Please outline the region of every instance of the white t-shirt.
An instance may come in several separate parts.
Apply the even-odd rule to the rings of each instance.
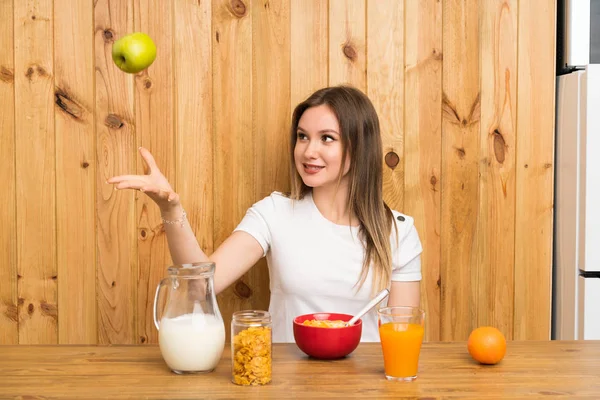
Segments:
[[[277,192],[273,193],[252,206],[235,230],[248,232],[261,244],[268,262],[271,295],[269,308],[272,318],[273,342],[294,342],[293,331],[293,319],[299,315],[317,312],[343,313],[354,315],[371,299],[372,277],[370,272],[360,290],[356,291],[364,259],[364,247],[357,235],[360,228],[336,224],[326,219],[316,206],[310,193],[301,200],[295,201]],[[393,272],[392,281],[421,281],[421,258],[422,246],[412,218],[393,210],[398,231],[399,241],[395,240],[395,231],[393,227],[391,236]],[[363,327],[361,342],[379,341],[376,308],[362,317]]]

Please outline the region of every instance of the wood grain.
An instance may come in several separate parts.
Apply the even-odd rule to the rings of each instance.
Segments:
[[[259,200],[271,194],[274,189],[285,192],[290,190],[289,173],[290,158],[289,153],[289,133],[291,116],[290,93],[290,64],[291,60],[290,29],[290,2],[286,0],[262,0],[255,3],[253,7],[253,107],[253,137],[255,142],[256,188],[255,199]],[[264,280],[268,283],[268,275],[264,275]]]
[[[473,361],[468,354],[465,342],[445,343],[424,343],[421,353],[417,381],[410,383],[390,382],[384,379],[381,346],[377,343],[363,343],[346,359],[323,361],[308,358],[293,344],[275,344],[273,350],[273,382],[262,387],[237,386],[231,383],[230,351],[227,345],[222,358],[214,373],[178,376],[167,369],[157,346],[5,346],[0,361],[1,397],[86,399],[95,398],[152,398],[159,399],[208,398],[215,399],[248,398],[270,399],[299,398],[492,399],[552,398],[557,399],[595,399],[600,391],[600,341],[529,341],[525,342],[509,342],[506,357],[496,366],[484,366]]]
[[[60,308],[60,317],[58,321],[58,343],[97,344],[96,279],[96,235],[95,206],[96,160],[94,126],[94,78],[93,33],[91,29],[93,17],[93,5],[89,2],[78,2],[74,4],[67,0],[54,0],[54,8],[61,11],[54,15],[54,42],[59,44],[54,47],[55,87],[55,114],[57,175],[62,179],[57,179],[56,188],[57,199],[63,199],[56,202],[57,226],[58,303]]]
[[[137,144],[146,148],[152,153],[161,171],[169,181],[176,178],[175,163],[174,102],[173,57],[173,5],[172,1],[148,0],[135,0],[134,5],[134,30],[147,33],[153,40],[157,48],[157,56],[152,66],[135,75],[135,102],[136,136]],[[153,302],[155,290],[161,279],[165,277],[167,267],[172,264],[159,209],[150,198],[138,192],[136,198],[136,215],[138,235],[137,242],[138,257],[137,280],[137,304],[136,308],[137,324],[137,342],[142,343],[150,342],[157,343],[158,334],[153,321]],[[137,174],[147,173],[145,163],[138,157]]]
[[[0,344],[18,344],[17,281],[17,256],[16,217],[15,142],[15,127],[14,38],[13,1],[0,1],[0,7],[0,71],[0,134],[0,178],[4,186],[4,193],[3,200],[0,204],[0,246],[3,250],[0,254],[0,307]]]
[[[136,253],[137,231],[134,224],[134,194],[130,191],[114,191],[113,186],[105,183],[111,176],[135,173],[136,150],[133,83],[133,77],[120,71],[112,61],[111,52],[113,41],[133,30],[133,5],[131,1],[112,2],[107,0],[97,0],[94,9],[95,27],[94,31],[95,77],[96,149],[98,162],[97,181],[97,247],[98,343],[136,343],[136,275],[137,268]]]
[[[479,205],[476,242],[478,277],[478,297],[477,326],[495,326],[510,340],[513,333],[514,265],[515,199],[515,182],[517,95],[517,28],[518,2],[513,0],[482,2],[481,17],[481,109]]]
[[[367,50],[366,60],[369,70],[367,76],[367,94],[375,106],[379,118],[383,147],[383,155],[398,156],[398,164],[383,165],[383,178],[384,199],[391,208],[400,211],[404,210],[403,198],[405,189],[404,184],[405,159],[404,154],[404,81],[404,7],[403,3],[395,0],[368,2],[366,13],[368,17],[367,24]],[[376,70],[378,73],[369,73]]]
[[[365,21],[366,5],[366,0],[330,0],[329,5],[329,86],[340,84],[349,84],[365,92],[367,91],[366,84],[366,25]]]
[[[443,5],[443,75],[442,122],[441,249],[441,340],[466,340],[476,321],[478,293],[477,259],[475,247],[479,201],[478,197],[480,104],[479,69],[479,13],[478,2],[465,2],[457,0],[444,0]]]
[[[232,2],[225,0],[213,1],[213,100],[216,105],[213,109],[214,147],[214,162],[217,167],[213,169],[214,177],[214,243],[217,248],[233,231],[255,200],[255,143],[251,134],[253,109],[252,98],[252,2],[248,0],[239,0]],[[253,307],[256,296],[261,296],[252,285],[261,271],[257,269],[252,269],[218,296],[219,306],[227,327],[233,312]],[[228,338],[231,330],[226,329]]]
[[[175,131],[176,153],[176,177],[174,185],[188,214],[188,220],[203,251],[207,254],[213,253],[213,209],[213,167],[214,163],[213,148],[214,139],[212,113],[213,96],[212,79],[212,60],[211,47],[212,39],[211,2],[198,2],[194,0],[175,0],[174,9],[176,23],[174,27],[175,35],[173,55],[174,59],[175,110],[176,126]]]
[[[255,189],[254,198],[256,202],[276,190],[287,193],[290,189],[289,172],[290,159],[289,154],[290,100],[290,2],[286,0],[261,0],[253,2],[253,29],[252,33],[253,51],[253,68],[252,101],[253,107],[252,136],[254,140],[255,158]],[[262,258],[253,268],[244,281],[252,290],[251,304],[253,308],[267,310],[270,302],[270,287],[269,274],[266,258]]]
[[[404,113],[405,123],[404,146],[404,212],[412,216],[423,246],[422,263],[421,303],[426,312],[426,340],[440,340],[440,288],[441,284],[440,263],[441,168],[442,140],[442,4],[435,0],[417,2],[407,1],[405,12],[405,72]]]
[[[291,1],[290,8],[291,53],[290,72],[290,104],[292,109],[316,90],[328,86],[328,29],[329,25],[328,16],[328,3],[320,0]]]
[[[394,168],[385,166],[384,198],[395,208],[414,217],[424,247],[422,270],[422,302],[428,313],[427,339],[463,340],[475,325],[497,325],[510,339],[548,338],[551,300],[555,20],[557,7],[549,0],[425,0],[421,1],[363,0],[214,0],[145,0],[77,2],[38,0],[0,2],[0,156],[6,195],[0,210],[0,343],[83,343],[156,343],[156,333],[151,323],[152,293],[170,261],[157,208],[144,194],[113,190],[106,178],[143,171],[138,145],[147,145],[180,195],[199,243],[208,254],[230,234],[250,206],[273,190],[287,189],[287,139],[290,110],[318,88],[341,83],[352,84],[370,94],[379,112],[387,154],[395,151],[399,161]],[[129,76],[112,63],[111,48],[115,39],[137,30],[149,33],[158,45],[158,58],[148,71]],[[218,298],[227,325],[233,310],[267,306],[268,276],[264,261]]]
[[[27,344],[56,343],[58,339],[56,240],[56,182],[56,163],[54,117],[53,2],[49,0],[14,2],[15,38],[15,104],[16,204],[16,221],[18,284],[19,343]]]
[[[518,99],[516,174],[516,217],[515,246],[514,339],[549,339],[551,306],[551,292],[553,229],[554,139],[554,118],[548,118],[549,113],[554,113],[555,97],[555,33],[556,3],[550,0],[535,0],[528,2],[520,2],[518,20],[519,27],[518,50]],[[540,43],[541,37],[549,39]]]

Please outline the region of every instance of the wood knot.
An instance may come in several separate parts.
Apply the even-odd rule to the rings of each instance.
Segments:
[[[57,311],[57,306],[54,304],[50,304],[45,302],[41,302],[40,305],[41,312],[45,315],[55,318],[56,318],[58,314]]]
[[[441,288],[441,277],[439,277],[436,283],[437,287],[440,288]]]
[[[443,60],[443,56],[441,51],[435,48],[433,48],[432,51],[432,56],[434,60]]]
[[[219,31],[216,31],[215,36],[216,42],[219,43],[220,41],[220,35]]]
[[[111,129],[120,129],[124,124],[120,117],[114,114],[108,114],[105,120],[105,125]]]
[[[102,35],[105,42],[112,42],[114,39],[114,32],[110,29],[105,29]]]
[[[116,285],[116,281],[112,281],[111,283],[111,287],[115,287]]]
[[[140,231],[140,235],[142,239],[145,239],[147,237],[147,233],[145,229],[141,229]]]
[[[252,289],[246,284],[242,281],[238,280],[234,287],[234,293],[239,297],[243,299],[247,299],[251,297],[252,295]]]
[[[88,168],[89,167],[89,163],[85,161],[81,163],[81,167],[84,169]]]
[[[46,70],[42,67],[38,65],[36,65],[36,70],[38,74],[40,77],[44,77],[49,76],[49,75]]]
[[[148,77],[146,77],[143,84],[146,89],[150,89],[151,88],[153,84],[151,79]]]
[[[438,181],[435,175],[432,175],[430,178],[430,183],[434,192],[436,191],[436,185]]]
[[[442,94],[442,114],[443,118],[453,124],[460,124],[460,118],[457,111],[456,106],[452,103],[444,91]]]
[[[28,313],[31,315],[34,311],[34,305],[31,303],[30,303],[27,308]]]
[[[392,169],[396,169],[395,168],[398,164],[400,160],[398,155],[395,152],[391,151],[385,155],[385,162],[388,167]]]
[[[140,341],[142,344],[146,342],[147,340],[148,339],[144,336],[140,336]]]
[[[247,7],[245,3],[241,0],[231,0],[229,3],[231,13],[236,17],[241,18],[245,16],[247,11]]]
[[[14,322],[18,322],[18,309],[16,305],[12,304],[8,305],[7,304],[4,314],[8,319]]]
[[[69,116],[77,121],[82,121],[84,113],[84,108],[74,100],[64,91],[56,87],[55,94],[55,104],[63,111]]]
[[[14,72],[6,67],[1,65],[0,70],[0,81],[4,82],[9,83],[14,81]]]
[[[343,53],[345,57],[351,61],[355,61],[357,58],[357,53],[352,43],[347,43],[343,45]]]
[[[464,148],[455,148],[457,154],[460,159],[464,159],[466,155],[466,152]]]
[[[28,67],[26,71],[25,75],[30,81],[34,73],[34,71],[33,67]]]
[[[505,160],[505,154],[506,144],[502,134],[496,129],[492,132],[494,136],[493,145],[495,157],[498,163],[503,164]]]
[[[449,99],[445,92],[442,92],[442,115],[444,119],[451,123],[466,127],[478,122],[480,119],[481,110],[481,106],[480,93],[478,93],[471,107],[469,114],[466,118],[463,116],[459,116],[457,108]]]

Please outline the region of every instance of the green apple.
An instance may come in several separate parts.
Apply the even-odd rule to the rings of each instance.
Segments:
[[[155,45],[151,38],[146,33],[136,32],[123,37],[114,42],[112,48],[112,58],[118,68],[127,73],[137,73],[147,68],[152,64],[156,57],[157,50]]]

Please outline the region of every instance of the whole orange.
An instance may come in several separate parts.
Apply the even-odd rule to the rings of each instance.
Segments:
[[[471,333],[468,339],[468,350],[473,359],[483,364],[495,364],[502,360],[506,352],[506,340],[504,336],[496,327],[485,326],[474,329]]]

